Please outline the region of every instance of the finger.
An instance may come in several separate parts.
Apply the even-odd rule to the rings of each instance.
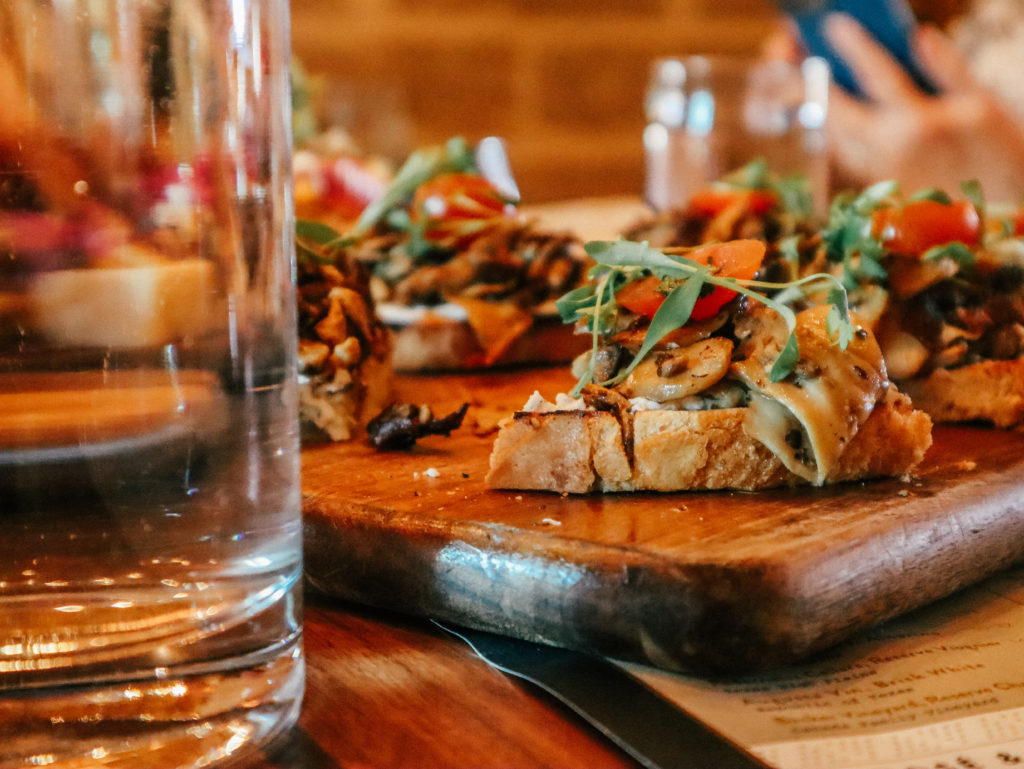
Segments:
[[[836,13],[828,16],[825,22],[825,32],[829,42],[846,62],[864,93],[872,101],[891,104],[905,102],[922,96],[920,92],[898,62],[859,24],[846,14]]]
[[[851,96],[838,86],[829,91],[829,112],[826,124],[830,152],[843,170],[849,174],[860,176],[864,174],[870,162],[870,151],[868,147],[868,139],[871,134],[870,122],[877,111],[866,105],[860,100]]]
[[[915,51],[923,68],[928,72],[942,91],[951,92],[963,92],[972,91],[977,88],[977,84],[970,71],[968,62],[949,37],[933,26],[927,24],[919,29],[914,40]]]

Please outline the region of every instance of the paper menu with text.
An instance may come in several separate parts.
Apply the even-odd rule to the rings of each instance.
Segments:
[[[712,680],[675,675],[645,667],[627,666],[628,670],[660,693],[778,769],[992,769],[996,767],[1024,767],[1024,568],[997,575],[977,586],[878,627],[806,663],[763,674]]]

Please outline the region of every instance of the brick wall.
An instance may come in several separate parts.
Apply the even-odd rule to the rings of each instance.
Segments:
[[[642,188],[642,97],[650,61],[658,56],[691,53],[738,53],[754,51],[772,27],[775,13],[769,0],[291,0],[294,52],[312,74],[324,76],[322,110],[331,120],[347,127],[365,148],[401,159],[410,149],[461,134],[471,141],[492,133],[506,138],[525,202],[536,202],[585,195],[639,194]]]

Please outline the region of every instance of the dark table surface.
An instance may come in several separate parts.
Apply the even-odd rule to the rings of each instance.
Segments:
[[[388,768],[505,769],[635,769],[638,765],[562,704],[533,687],[510,678],[489,666],[461,641],[426,621],[321,597],[308,597],[305,615],[305,645],[307,660],[306,695],[298,722],[256,765],[261,769],[383,769]]]

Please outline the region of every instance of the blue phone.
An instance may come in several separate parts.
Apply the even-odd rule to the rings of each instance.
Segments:
[[[841,12],[853,17],[889,51],[924,92],[935,95],[939,90],[931,79],[922,70],[913,53],[910,40],[916,22],[912,12],[904,0],[776,0],[779,7],[795,21],[808,53],[826,59],[831,66],[834,81],[852,94],[863,97],[863,93],[850,69],[827,40],[823,28],[824,19],[829,13]]]

